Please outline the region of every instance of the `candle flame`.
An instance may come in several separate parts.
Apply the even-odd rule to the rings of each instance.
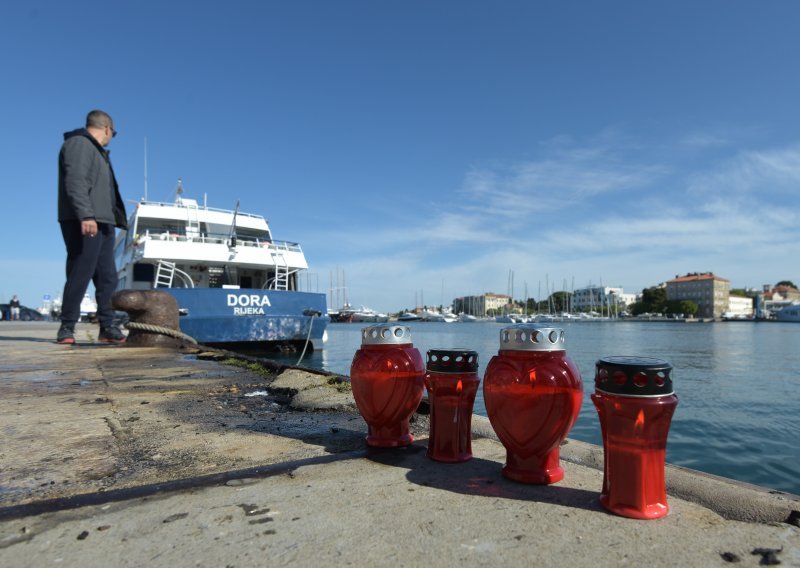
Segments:
[[[460,379],[457,383],[456,390],[457,394],[459,394],[462,392],[463,388],[462,382]]]
[[[536,370],[534,369],[529,372],[529,380],[531,384],[533,387],[536,381]]]
[[[640,409],[634,424],[634,430],[639,433],[643,430],[645,421],[643,409]]]

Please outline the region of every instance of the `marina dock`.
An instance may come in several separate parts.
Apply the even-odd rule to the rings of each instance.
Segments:
[[[79,323],[74,346],[55,345],[56,322],[0,322],[0,553],[0,565],[9,567],[72,566],[236,566],[331,565],[390,566],[557,565],[581,567],[616,566],[756,566],[779,562],[785,566],[800,566],[800,497],[667,465],[670,514],[660,520],[640,521],[615,516],[599,506],[604,450],[569,438],[561,448],[565,479],[551,487],[513,483],[500,475],[506,454],[485,418],[473,417],[473,459],[463,464],[442,464],[426,458],[427,416],[421,411],[411,424],[416,441],[408,448],[377,450],[365,447],[366,425],[358,413],[347,383],[341,377],[200,348],[185,351],[95,344],[98,327]]]

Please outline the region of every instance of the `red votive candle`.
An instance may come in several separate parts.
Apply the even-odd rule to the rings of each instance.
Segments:
[[[425,383],[428,393],[430,405],[430,431],[427,456],[437,461],[454,463],[467,461],[472,458],[471,443],[471,421],[473,406],[480,380],[477,374],[478,366],[478,352],[464,349],[434,349],[427,352]]]
[[[367,327],[362,330],[362,346],[354,355],[351,367],[351,385],[356,404],[368,426],[367,445],[378,447],[393,447],[409,445],[414,441],[410,432],[409,419],[420,403],[424,389],[425,368],[421,354],[412,344],[410,327],[386,324]]]
[[[534,484],[550,484],[563,480],[564,473],[559,461],[559,447],[576,420],[582,403],[583,389],[579,369],[565,353],[565,335],[562,329],[531,324],[521,324],[501,329],[499,353],[490,360],[485,373],[483,391],[487,413],[493,428],[507,452],[503,475],[515,481]]]
[[[604,357],[596,362],[595,392],[591,397],[598,412],[601,425],[604,450],[604,476],[600,502],[608,510],[618,515],[639,519],[655,519],[668,514],[668,507],[665,486],[665,454],[667,438],[672,416],[678,403],[671,379],[671,365],[663,360],[643,357]]]

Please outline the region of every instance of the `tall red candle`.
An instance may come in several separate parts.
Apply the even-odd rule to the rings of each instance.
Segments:
[[[379,447],[393,447],[409,445],[414,441],[410,431],[409,419],[420,403],[424,389],[425,368],[421,354],[412,344],[410,328],[406,326],[384,324],[362,329],[362,346],[354,355],[351,367],[351,385],[356,404],[368,426],[367,445]]]
[[[502,471],[504,476],[516,481],[535,484],[550,484],[563,480],[564,473],[559,461],[559,447],[576,421],[582,403],[583,389],[579,369],[565,353],[565,335],[563,329],[521,323],[501,330],[499,353],[490,360],[485,373],[483,391],[487,413],[493,428],[506,449],[506,463]]]
[[[436,349],[427,351],[425,383],[428,393],[431,411],[430,418],[430,430],[427,455],[434,460],[453,463],[466,461],[472,458],[471,441],[471,422],[473,406],[480,380],[477,374],[478,366],[478,352],[462,349]]]
[[[618,515],[640,519],[655,519],[668,514],[668,507],[665,486],[665,454],[668,431],[678,400],[673,390],[670,364],[662,360],[642,357],[618,357],[604,357],[596,362],[595,391],[591,396],[600,418],[604,450],[604,477],[600,502],[605,508]]]

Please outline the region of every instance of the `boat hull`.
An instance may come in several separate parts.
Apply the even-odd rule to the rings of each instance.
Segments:
[[[194,288],[158,288],[175,296],[181,314],[180,321],[181,331],[204,345],[234,345],[268,343],[275,344],[304,344],[309,335],[314,349],[321,349],[325,330],[330,320],[327,314],[325,295],[316,293],[254,289]]]
[[[775,317],[778,321],[791,322],[800,322],[800,304],[793,304],[775,312]]]

